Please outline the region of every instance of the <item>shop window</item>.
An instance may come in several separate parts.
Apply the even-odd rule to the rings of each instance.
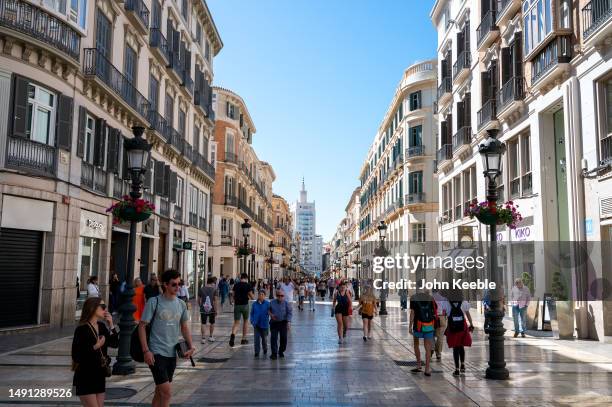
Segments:
[[[79,262],[79,277],[80,289],[86,291],[87,282],[91,276],[98,276],[99,271],[100,247],[100,242],[98,239],[87,237],[80,237]]]

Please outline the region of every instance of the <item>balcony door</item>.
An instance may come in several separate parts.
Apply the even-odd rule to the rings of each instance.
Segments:
[[[98,54],[96,60],[97,69],[99,74],[101,74],[104,78],[108,79],[110,75],[110,62],[112,46],[112,23],[104,14],[100,9],[97,9],[96,14],[96,44],[95,44]]]

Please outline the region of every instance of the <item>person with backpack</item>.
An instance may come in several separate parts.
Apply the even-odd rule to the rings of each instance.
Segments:
[[[182,356],[189,359],[196,350],[193,346],[190,328],[189,314],[185,302],[177,298],[180,280],[180,272],[171,269],[164,272],[160,278],[164,289],[162,294],[148,300],[142,318],[138,327],[138,335],[144,356],[144,361],[149,367],[152,373],[155,384],[155,392],[152,402],[152,406],[169,406],[172,394],[171,384],[177,362],[177,347],[181,334],[184,339],[188,349]],[[150,331],[148,340],[146,328],[150,324]]]
[[[430,296],[428,292],[424,291],[413,296],[410,302],[410,318],[409,331],[413,336],[413,341],[414,351],[416,358],[416,367],[410,371],[414,373],[418,373],[422,371],[421,364],[421,355],[419,347],[419,339],[423,339],[425,350],[425,376],[431,376],[431,354],[435,332],[437,309],[434,299]]]
[[[460,376],[460,374],[465,374],[465,347],[470,347],[472,343],[471,333],[474,329],[471,315],[469,311],[470,307],[469,303],[463,300],[463,296],[461,291],[457,290],[450,295],[449,300],[443,303],[444,312],[447,316],[447,326],[445,334],[447,338],[447,343],[449,348],[453,349],[453,355],[455,367],[454,376]],[[469,321],[469,328],[467,322],[467,321]]]
[[[338,287],[340,287],[333,293],[332,310],[332,317],[336,317],[338,340],[338,344],[342,344],[345,339],[350,317],[349,310],[352,298],[347,289],[346,285],[343,281]]]
[[[371,338],[371,328],[372,320],[374,316],[378,312],[377,305],[377,300],[373,293],[372,287],[367,287],[364,293],[359,300],[359,312],[362,316],[363,330],[363,338],[364,342]]]
[[[200,308],[201,322],[201,343],[206,343],[206,335],[205,331],[207,322],[209,323],[209,331],[208,342],[214,342],[215,340],[213,335],[215,322],[218,306],[218,291],[216,287],[216,277],[212,276],[207,279],[207,285],[199,289],[198,303]]]
[[[436,303],[438,323],[436,327],[435,334],[435,343],[434,348],[437,360],[440,361],[442,352],[444,335],[446,330],[447,324],[447,316],[446,309],[445,305],[448,301],[440,291],[434,288],[432,296]]]
[[[250,316],[250,321],[254,330],[254,357],[259,357],[260,350],[263,349],[264,358],[267,353],[267,341],[268,331],[270,326],[269,321],[270,302],[266,298],[266,292],[263,288],[258,291],[258,297],[251,307]]]

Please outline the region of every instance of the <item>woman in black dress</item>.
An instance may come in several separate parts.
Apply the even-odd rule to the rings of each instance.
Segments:
[[[107,366],[110,366],[110,359],[107,354],[107,347],[118,347],[118,335],[113,325],[112,315],[106,310],[106,304],[98,297],[87,298],[84,304],[79,324],[75,331],[72,346],[72,356],[74,375],[73,384],[76,388],[75,393],[80,399],[83,406],[88,407],[103,407],[105,395],[105,383]]]

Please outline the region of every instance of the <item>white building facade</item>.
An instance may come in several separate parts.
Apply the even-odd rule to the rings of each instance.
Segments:
[[[298,255],[298,261],[303,271],[307,273],[314,273],[318,266],[320,270],[321,259],[315,259],[315,252],[316,216],[315,201],[309,202],[307,198],[307,193],[304,181],[302,181],[302,187],[299,198],[294,204],[292,209],[295,227],[294,231],[294,235],[299,234],[300,245]]]

